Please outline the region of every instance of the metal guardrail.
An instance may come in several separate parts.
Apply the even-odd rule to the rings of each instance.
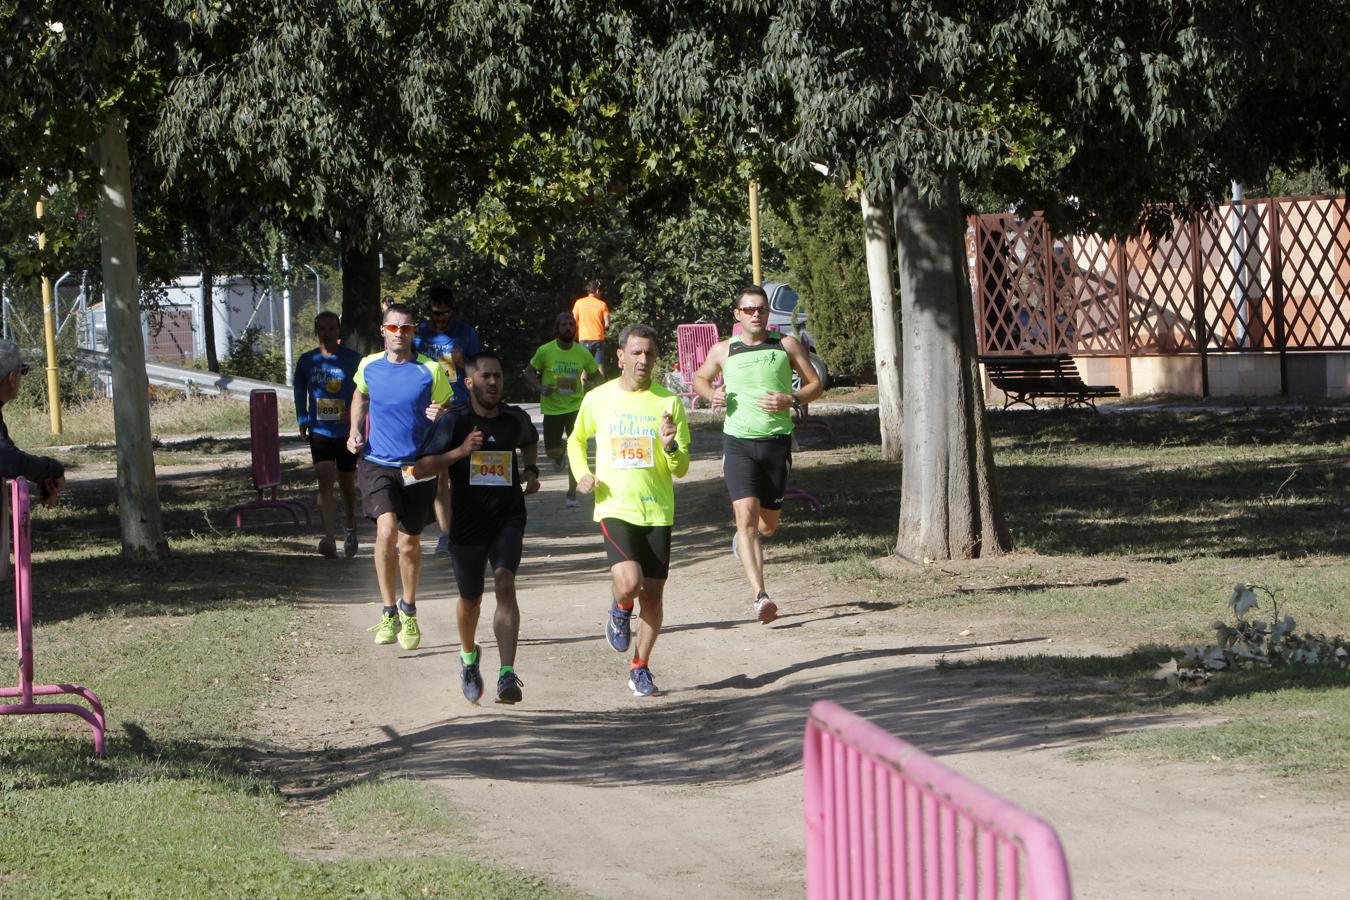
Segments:
[[[290,388],[285,385],[151,361],[146,361],[147,376],[150,384],[191,393],[225,396],[247,402],[253,390],[275,390],[282,396],[289,396]],[[81,363],[101,373],[111,373],[111,361],[106,351],[79,349],[78,354]]]

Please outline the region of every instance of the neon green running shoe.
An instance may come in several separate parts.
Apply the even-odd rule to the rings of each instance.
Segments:
[[[409,615],[400,608],[398,614],[401,630],[398,636],[399,643],[403,650],[408,651],[416,650],[420,644],[420,630],[415,612]]]
[[[391,613],[383,613],[379,624],[367,630],[375,631],[374,642],[378,645],[393,644],[400,629],[399,616]]]

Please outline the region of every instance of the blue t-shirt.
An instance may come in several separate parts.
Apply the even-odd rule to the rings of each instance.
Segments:
[[[459,349],[465,357],[480,353],[482,348],[475,328],[462,320],[450,320],[444,332],[435,331],[429,322],[424,322],[415,333],[413,345],[415,352],[439,362],[445,370],[448,379],[452,384],[456,406],[467,406],[469,402],[469,392],[463,380],[465,372],[462,367],[457,368],[453,361],[453,351]]]
[[[345,347],[338,347],[334,355],[325,355],[319,347],[302,355],[297,362],[293,379],[294,398],[298,425],[309,427],[311,433],[346,440],[350,426],[350,406],[355,386],[353,379],[361,360],[360,353]]]
[[[423,356],[401,363],[389,362],[384,351],[362,358],[354,377],[355,387],[369,398],[369,430],[364,456],[370,462],[384,466],[403,466],[414,462],[419,448],[433,423],[426,418],[425,412],[430,403],[444,404],[451,396],[450,386],[440,365]]]

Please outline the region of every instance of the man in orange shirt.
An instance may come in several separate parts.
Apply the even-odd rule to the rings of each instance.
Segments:
[[[605,335],[610,322],[610,314],[608,306],[601,296],[601,284],[597,279],[586,282],[585,288],[588,293],[574,302],[572,314],[577,324],[577,339],[580,344],[592,353],[603,379],[604,373],[603,360]]]

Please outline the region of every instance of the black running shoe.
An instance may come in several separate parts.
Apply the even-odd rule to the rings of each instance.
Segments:
[[[497,703],[506,704],[514,704],[520,702],[523,698],[522,690],[523,682],[513,671],[500,676],[497,685]]]

